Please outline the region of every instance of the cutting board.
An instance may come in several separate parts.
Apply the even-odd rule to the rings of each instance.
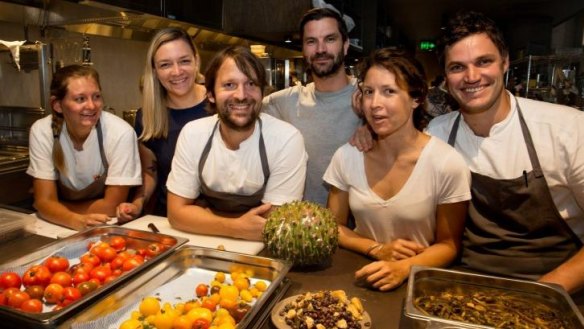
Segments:
[[[155,216],[151,215],[147,215],[122,225],[123,227],[141,230],[150,231],[147,224],[153,223],[160,232],[168,235],[186,238],[190,240],[185,244],[190,245],[211,248],[216,248],[220,245],[224,246],[225,250],[235,252],[253,255],[257,255],[264,247],[263,242],[245,240],[216,236],[205,235],[190,233],[178,230],[171,227],[169,222],[166,217]]]

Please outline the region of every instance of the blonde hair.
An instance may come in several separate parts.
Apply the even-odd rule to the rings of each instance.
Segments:
[[[143,129],[142,133],[139,137],[140,141],[146,141],[155,138],[166,138],[168,135],[169,124],[167,106],[166,102],[167,92],[156,76],[154,58],[156,51],[164,44],[171,41],[182,40],[186,42],[192,50],[195,58],[197,72],[199,71],[200,61],[199,54],[190,36],[185,30],[178,28],[165,28],[157,32],[152,39],[147,54],[144,75],[142,115],[142,121]]]
[[[64,99],[68,92],[69,83],[71,78],[89,77],[95,80],[100,90],[101,88],[98,72],[93,67],[78,65],[70,65],[59,69],[53,75],[50,87],[51,104],[52,112],[52,119],[51,126],[54,140],[52,157],[53,156],[53,163],[59,172],[65,172],[66,169],[63,150],[59,138],[62,131],[64,119],[63,114],[56,111],[52,108],[53,104]]]

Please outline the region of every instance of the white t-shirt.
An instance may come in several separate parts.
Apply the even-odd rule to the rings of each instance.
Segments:
[[[262,202],[278,205],[301,199],[305,181],[307,156],[305,151],[303,138],[299,131],[289,124],[263,113],[259,115],[262,121],[262,131],[270,172],[270,176]],[[215,191],[246,195],[250,195],[258,191],[264,183],[264,178],[259,151],[259,124],[257,121],[252,135],[241,143],[238,150],[230,150],[224,143],[218,128],[213,137],[212,145],[202,173],[205,182],[209,188]],[[179,136],[170,174],[167,181],[167,190],[184,198],[195,199],[200,195],[201,189],[198,172],[198,165],[203,150],[219,117],[214,116],[191,121],[183,128]]]
[[[94,177],[98,177],[105,171],[101,159],[97,131],[94,127],[85,142],[81,151],[75,150],[65,123],[59,138],[64,153],[66,173],[59,174],[54,165],[52,156],[54,139],[51,127],[51,115],[34,122],[30,131],[29,145],[30,163],[26,173],[37,179],[55,180],[59,179],[65,186],[75,190],[80,190],[86,187],[94,181]],[[114,185],[133,186],[142,184],[141,169],[137,139],[133,128],[126,122],[113,114],[101,111],[100,122],[103,135],[103,147],[109,167],[105,185]]]
[[[340,189],[349,193],[349,206],[355,218],[356,225],[355,232],[362,236],[381,242],[388,242],[399,238],[411,240],[426,246],[432,245],[435,239],[436,223],[436,205],[460,202],[470,199],[470,173],[462,157],[451,147],[437,138],[431,138],[422,151],[418,160],[409,178],[399,192],[388,200],[384,200],[371,190],[366,178],[363,153],[347,143],[336,151],[324,176],[326,182]]]
[[[522,98],[517,98],[520,107],[528,127],[545,177],[555,204],[560,214],[567,222],[580,238],[584,240],[584,113],[569,107]],[[516,109],[516,99],[511,95],[511,110],[506,119],[492,126],[488,138],[476,136],[464,120],[460,120],[455,146],[466,161],[471,171],[496,179],[510,179],[520,177],[524,170],[530,172],[532,167],[522,133]],[[446,142],[458,113],[454,112],[433,119],[428,126],[428,132]]]

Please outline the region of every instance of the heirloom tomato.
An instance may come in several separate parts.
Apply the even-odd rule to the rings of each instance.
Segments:
[[[44,287],[39,285],[32,285],[34,286],[30,286],[26,287],[25,291],[31,298],[32,299],[42,299],[44,294]]]
[[[5,272],[0,275],[0,288],[5,289],[13,287],[18,288],[20,288],[22,282],[21,278],[17,273],[13,272]]]
[[[126,240],[124,237],[118,236],[113,236],[110,240],[110,246],[114,248],[115,250],[120,251],[124,250],[126,247]]]
[[[100,265],[101,264],[101,260],[97,255],[90,253],[86,253],[80,257],[80,262],[83,263],[88,263],[94,266],[95,267]]]
[[[56,272],[51,278],[50,284],[51,283],[56,283],[64,287],[66,287],[71,286],[72,282],[72,278],[70,274],[66,272]]]
[[[82,295],[80,290],[78,288],[72,287],[65,287],[63,290],[63,299],[66,300],[75,301],[81,298]]]

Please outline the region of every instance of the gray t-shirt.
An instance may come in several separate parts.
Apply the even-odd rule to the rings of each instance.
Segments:
[[[275,117],[290,123],[298,129],[303,135],[308,158],[306,184],[304,192],[304,199],[326,205],[328,194],[328,189],[322,178],[328,166],[335,151],[349,140],[361,122],[357,115],[353,112],[351,104],[351,96],[356,87],[356,79],[351,79],[350,83],[341,90],[334,92],[316,92],[314,82],[304,86],[295,86],[270,94],[264,98],[262,110]]]

